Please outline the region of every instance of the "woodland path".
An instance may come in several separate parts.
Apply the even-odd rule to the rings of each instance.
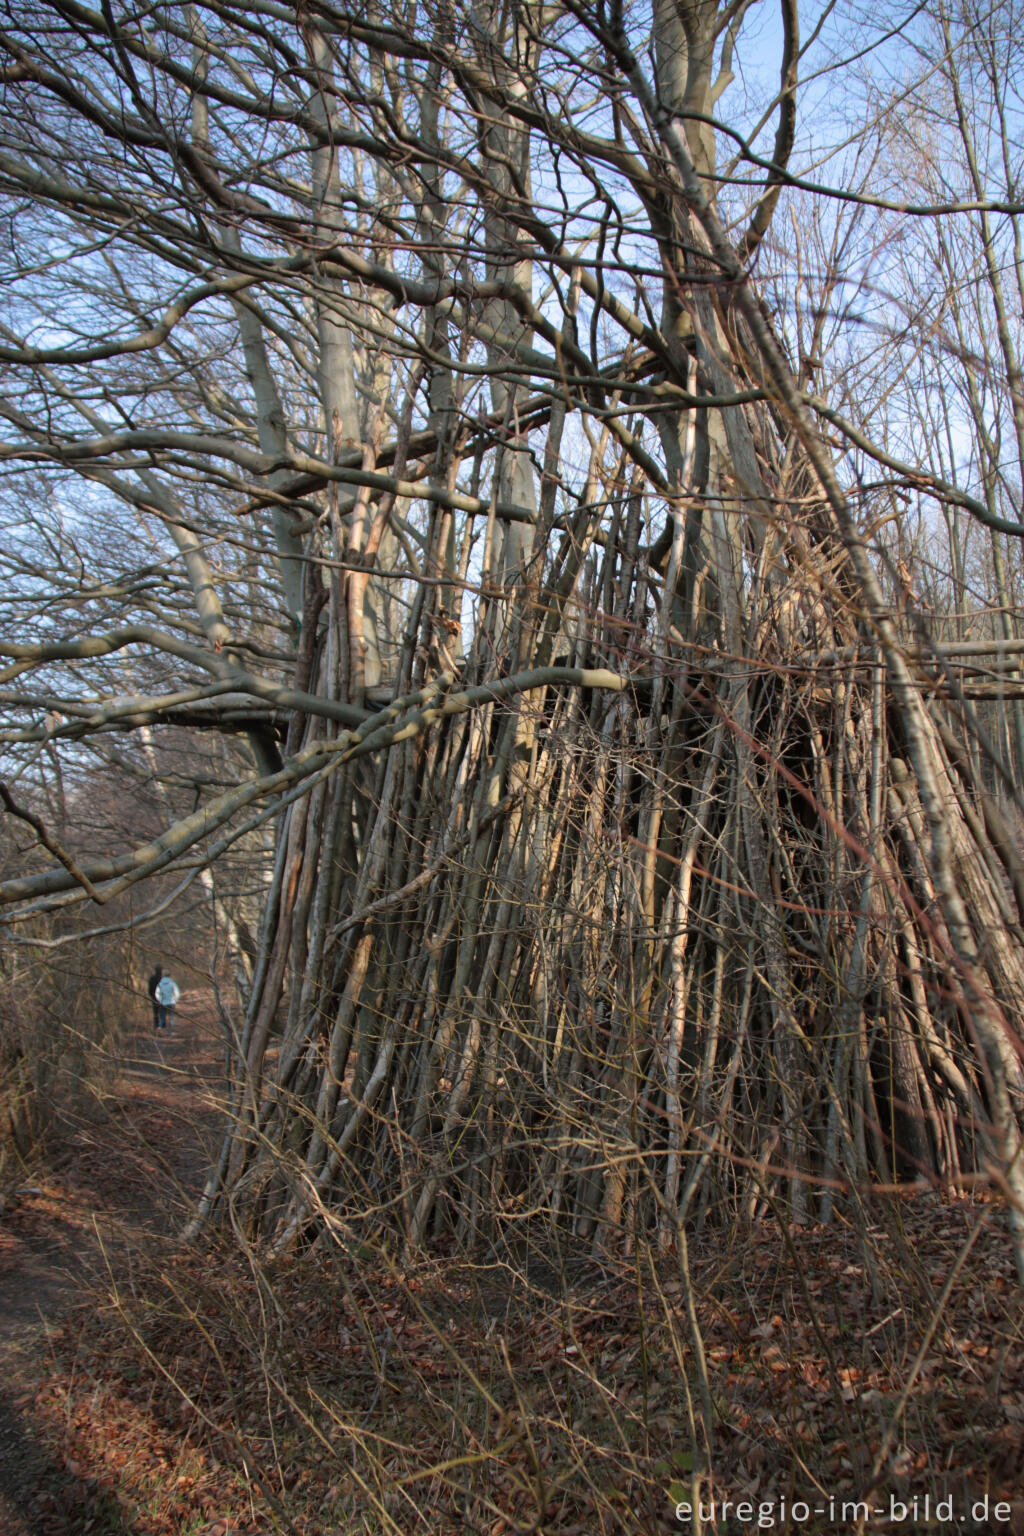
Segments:
[[[139,1000],[137,1020],[124,1031],[117,1070],[62,1138],[49,1164],[0,1218],[0,1536],[106,1536],[106,1531],[127,1531],[123,1525],[111,1524],[75,1465],[40,1436],[30,1417],[33,1386],[47,1372],[49,1333],[90,1288],[108,1295],[128,1271],[134,1251],[173,1236],[203,1183],[217,1136],[224,1059],[221,1030],[211,994],[203,990],[183,993],[175,1027],[157,1039],[152,1032],[147,999]]]

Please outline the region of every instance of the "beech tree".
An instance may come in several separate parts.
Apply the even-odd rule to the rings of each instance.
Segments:
[[[940,264],[964,223],[979,230],[994,303],[991,221],[1018,214],[1014,164],[994,197],[976,157],[970,185],[893,186],[846,154],[839,187],[814,173],[814,144],[798,142],[802,77],[820,69],[828,6],[802,44],[792,0],[770,22],[742,0],[452,5],[83,5],[5,5],[0,187],[5,200],[4,419],[10,599],[2,639],[8,756],[39,795],[56,763],[85,764],[130,732],[159,772],[159,740],[171,729],[235,739],[233,782],[197,785],[191,808],[167,799],[164,831],[144,842],[73,858],[35,811],[39,857],[0,884],[9,922],[71,901],[103,902],[161,870],[217,869],[227,850],[273,829],[272,861],[234,1044],[234,1117],[194,1226],[225,1212],[279,1248],[328,1228],[478,1243],[557,1229],[596,1245],[684,1241],[687,1222],[785,1207],[800,1222],[878,1181],[986,1174],[1008,1197],[1024,1277],[1020,1009],[1024,996],[1024,871],[1016,837],[1015,734],[993,742],[977,716],[964,666],[1017,655],[1008,566],[1018,562],[1020,485],[947,461],[916,426],[900,449],[882,431],[886,400],[829,402],[817,346],[848,333],[841,238],[823,277],[786,270],[781,208],[804,243],[821,202],[932,232]],[[1000,632],[946,642],[887,553],[910,488],[926,517],[955,516],[998,535]],[[975,16],[885,25],[929,78],[979,37]],[[753,27],[775,55],[773,84],[735,85]],[[1021,405],[1012,343],[994,355],[998,414]],[[806,335],[798,303],[804,278],[815,305]],[[972,343],[942,346],[947,374]],[[966,394],[979,434],[991,414]]]

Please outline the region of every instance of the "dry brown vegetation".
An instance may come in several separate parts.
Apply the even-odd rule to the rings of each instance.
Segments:
[[[1019,1497],[1024,1406],[1024,1341],[1004,1210],[988,1196],[944,1198],[926,1189],[874,1193],[853,1219],[798,1230],[769,1218],[692,1233],[688,1251],[599,1257],[523,1230],[502,1261],[439,1252],[413,1262],[336,1234],[305,1254],[267,1262],[229,1242],[182,1245],[176,1231],[203,1178],[203,1145],[214,1150],[221,1051],[216,1017],[201,993],[188,994],[178,1033],[158,1053],[145,1028],[127,1033],[126,1067],[105,1100],[106,1123],[66,1128],[59,1165],[8,1213],[0,1243],[0,1294],[9,1307],[30,1286],[57,1325],[31,1366],[18,1354],[3,1406],[35,1448],[28,1465],[5,1459],[4,1494],[15,1476],[23,1529],[59,1536],[225,1536],[225,1532],[380,1533],[645,1536],[675,1529],[674,1501],[689,1498],[706,1421],[704,1497],[750,1499],[776,1513],[779,1529],[830,1529],[829,1522],[786,1524],[783,1500],[829,1500],[953,1498],[958,1517],[986,1496],[1013,1506],[1002,1536],[1024,1527]]]
[[[779,1529],[801,1529],[782,1518],[786,1502],[817,1502],[952,1497],[958,1529],[1023,1530],[1024,1358],[1019,1303],[1003,1219],[988,1203],[921,1196],[883,1202],[863,1231],[814,1228],[786,1234],[769,1221],[735,1233],[729,1246],[699,1244],[686,1276],[671,1257],[628,1264],[507,1267],[433,1261],[412,1272],[342,1249],[254,1270],[235,1255],[188,1252],[150,1256],[85,1316],[69,1318],[55,1345],[53,1372],[32,1408],[90,1488],[108,1493],[138,1536],[176,1536],[179,1531],[416,1532],[437,1536],[469,1532],[644,1536],[674,1529],[673,1503],[692,1496],[693,1399],[702,1389],[686,1302],[692,1294],[714,1407],[710,1477],[703,1494],[774,1506]],[[958,1519],[985,1495],[1013,1506],[1011,1520],[964,1525]],[[802,1529],[854,1528],[825,1518]],[[959,1278],[951,1298],[942,1294],[954,1266]]]

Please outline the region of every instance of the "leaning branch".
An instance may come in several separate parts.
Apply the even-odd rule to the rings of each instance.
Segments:
[[[0,345],[0,361],[33,367],[45,364],[82,365],[154,349],[161,345],[190,310],[210,297],[235,294],[259,281],[256,277],[241,273],[199,285],[167,308],[162,319],[155,325],[132,336],[83,348],[36,348],[23,343],[16,347]]]
[[[243,782],[167,828],[161,836],[118,857],[95,861],[73,875],[67,865],[0,883],[0,904],[28,901],[68,891],[77,883],[99,900],[93,888],[107,882],[147,877],[167,867],[253,802],[279,796],[326,768],[329,772],[359,756],[387,749],[420,734],[441,719],[520,694],[551,686],[568,686],[586,690],[624,691],[628,681],[610,670],[553,666],[534,669],[465,690],[451,691],[452,678],[446,674],[367,720],[357,729],[328,740],[318,741],[285,761],[282,770]]]
[[[903,462],[881,449],[853,424],[818,397],[804,397],[806,404],[843,434],[846,438],[875,462],[897,473],[916,489],[943,502],[960,506],[992,530],[1019,538],[1024,537],[1024,524],[997,517],[980,501],[939,477]]]
[[[88,877],[79,867],[73,858],[49,832],[42,821],[32,812],[15,801],[7,785],[0,781],[0,799],[8,813],[21,820],[31,827],[44,847],[56,857],[75,883],[81,886],[88,895],[99,904],[105,899],[95,888]]]

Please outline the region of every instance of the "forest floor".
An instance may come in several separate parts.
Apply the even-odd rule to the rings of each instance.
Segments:
[[[176,1238],[216,1143],[222,1063],[218,1026],[207,998],[185,994],[177,1030],[158,1045],[145,1027],[128,1035],[116,1088],[65,1139],[50,1167],[0,1219],[0,1536],[219,1536],[279,1532],[293,1536],[655,1536],[699,1528],[684,1509],[703,1471],[701,1424],[709,1424],[714,1514],[705,1531],[949,1531],[1024,1536],[1024,1316],[1002,1209],[983,1197],[950,1200],[924,1189],[870,1201],[857,1219],[797,1230],[760,1220],[729,1236],[693,1240],[687,1286],[677,1254],[614,1261],[554,1253],[549,1241],[473,1263],[435,1258],[412,1266],[339,1235],[307,1256],[259,1263],[236,1242],[185,1247]]]
[[[150,1265],[170,1243],[202,1186],[221,1118],[216,1099],[223,1079],[223,1044],[212,1000],[203,991],[183,994],[175,1026],[155,1036],[146,999],[139,1004],[139,1021],[124,1032],[106,1085],[90,1091],[73,1123],[66,1124],[49,1149],[46,1165],[36,1168],[0,1217],[0,1536],[54,1536],[82,1532],[132,1531],[133,1526],[114,1522],[111,1498],[85,1460],[77,1462],[65,1427],[37,1410],[57,1381],[74,1378],[74,1359],[66,1347],[102,1347],[103,1328],[94,1305],[125,1283],[142,1254]],[[99,1418],[94,1427],[92,1452],[117,1450],[105,1443],[106,1425]]]

